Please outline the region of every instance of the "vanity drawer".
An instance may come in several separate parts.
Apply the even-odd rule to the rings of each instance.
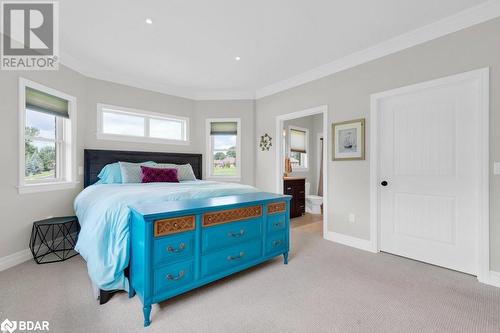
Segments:
[[[192,282],[194,278],[194,265],[192,260],[186,261],[156,269],[154,272],[154,294],[156,295],[163,292],[174,290],[188,284]]]
[[[185,232],[177,235],[160,238],[155,239],[154,244],[154,264],[173,262],[185,259],[189,259],[193,256],[194,252],[194,232]]]
[[[286,232],[282,232],[278,233],[275,233],[267,237],[266,246],[266,255],[278,252],[283,252],[287,251],[288,246],[287,241],[287,237]]]
[[[262,233],[261,231],[262,227],[262,218],[256,218],[240,222],[227,223],[211,227],[205,227],[202,231],[202,251],[204,254],[213,250],[219,249],[241,243],[253,239],[261,237]]]
[[[271,215],[267,215],[267,231],[270,232],[282,231],[285,230],[286,226],[286,218],[285,214],[275,214]]]
[[[203,277],[218,273],[221,273],[227,270],[235,268],[262,256],[262,244],[260,239],[243,243],[208,255],[202,256],[201,263],[201,267]]]

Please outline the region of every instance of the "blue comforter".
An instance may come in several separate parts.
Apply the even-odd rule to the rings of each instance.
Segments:
[[[100,289],[105,290],[123,289],[128,291],[128,281],[124,275],[124,270],[129,264],[129,205],[188,199],[215,197],[256,192],[256,188],[246,185],[208,181],[189,181],[178,183],[121,184],[107,184],[93,185],[83,190],[75,199],[74,206],[81,228],[76,249],[86,261],[90,278]]]

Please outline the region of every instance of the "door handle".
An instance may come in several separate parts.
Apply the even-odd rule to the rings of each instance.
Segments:
[[[381,185],[385,187],[386,186],[388,185],[388,182],[384,180],[384,181],[381,182]]]

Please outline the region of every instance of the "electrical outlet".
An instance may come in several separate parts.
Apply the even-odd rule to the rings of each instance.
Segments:
[[[494,169],[493,174],[496,175],[500,175],[500,162],[494,162]]]
[[[355,214],[350,213],[348,218],[350,223],[355,223]]]

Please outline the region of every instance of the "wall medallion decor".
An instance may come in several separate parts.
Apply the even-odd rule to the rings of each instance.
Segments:
[[[259,145],[262,151],[269,151],[272,146],[272,137],[265,133],[262,137],[261,135],[260,143]]]
[[[355,120],[348,121],[332,124],[333,142],[333,161],[346,160],[365,160],[365,119],[357,119]]]

